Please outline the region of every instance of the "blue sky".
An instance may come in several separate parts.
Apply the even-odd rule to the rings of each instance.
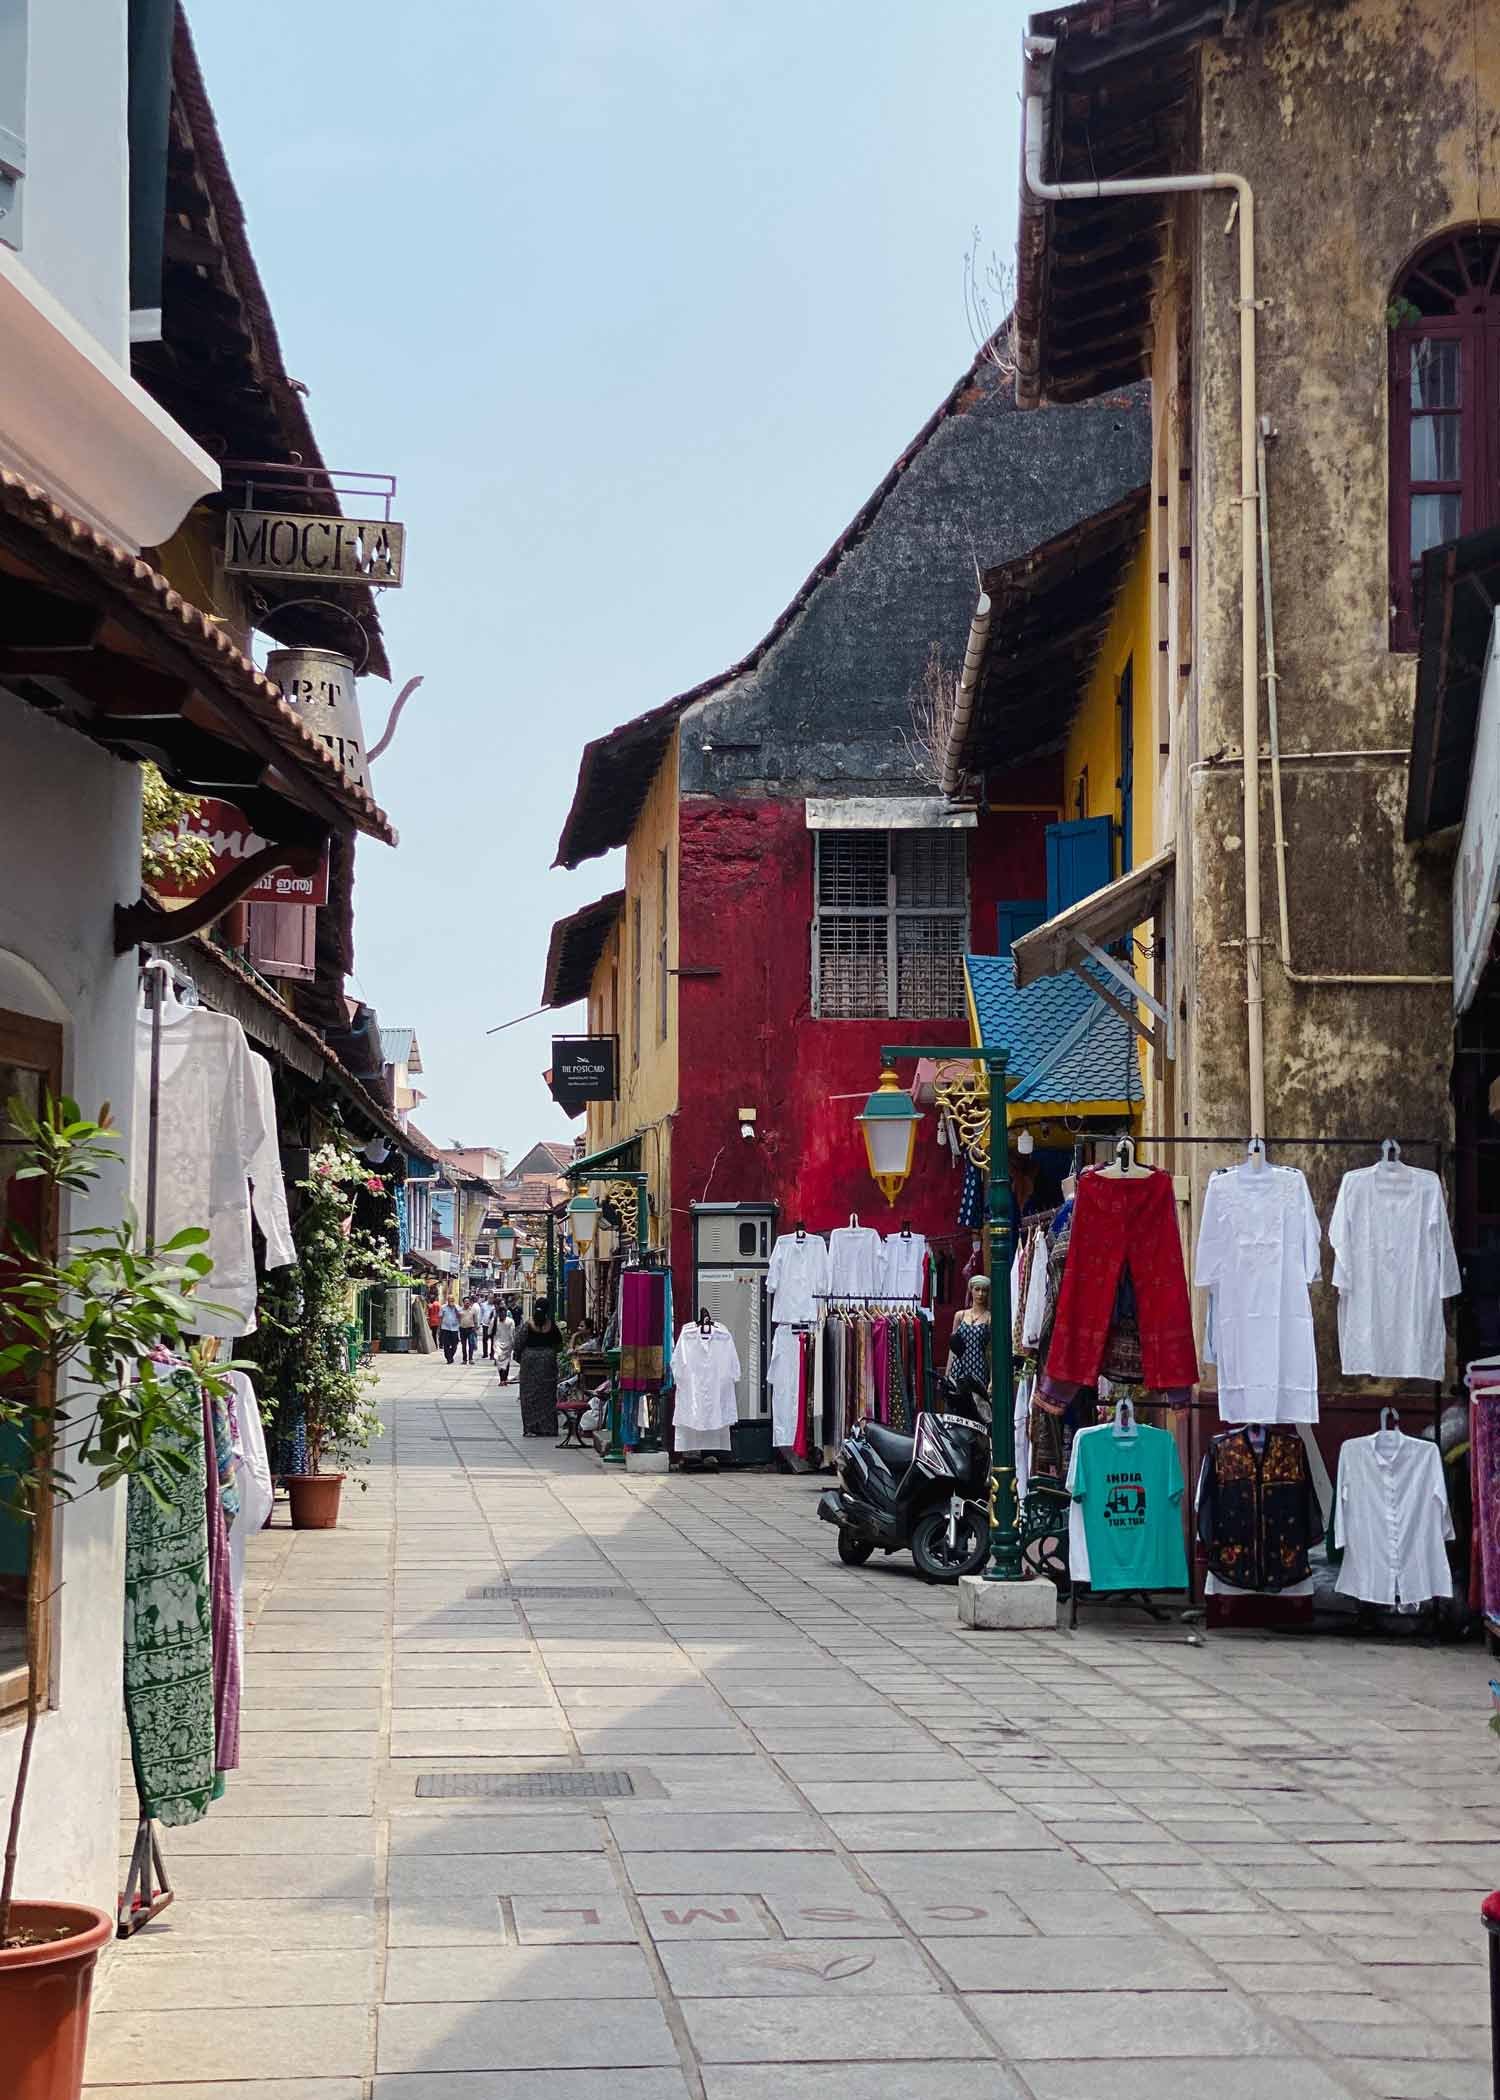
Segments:
[[[574,1133],[542,1085],[552,1030],[544,1017],[486,1039],[485,1029],[537,1006],[551,922],[617,883],[620,855],[565,873],[550,868],[583,742],[733,662],[755,642],[972,357],[963,268],[972,233],[1008,257],[1015,231],[1021,0],[758,0],[428,0],[260,0],[254,9],[190,0],[191,24],[291,373],[308,385],[312,423],[331,466],[394,471],[408,537],[407,585],[382,601],[395,682],[425,677],[373,779],[402,836],[397,853],[365,842],[357,859],[355,988],[389,1024],[416,1026],[429,1098],[418,1118],[431,1138],[509,1147]],[[365,682],[367,737],[384,727],[388,689]]]

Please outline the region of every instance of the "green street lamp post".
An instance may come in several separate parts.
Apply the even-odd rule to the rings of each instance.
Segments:
[[[626,1183],[634,1187],[636,1201],[636,1243],[640,1250],[649,1248],[650,1232],[648,1177],[644,1171],[611,1167],[567,1172],[568,1181]],[[619,1352],[612,1352],[609,1409],[610,1437],[603,1463],[622,1466],[627,1462],[621,1434],[622,1405],[619,1384]],[[598,1227],[599,1205],[585,1190],[573,1197],[566,1210],[581,1252],[592,1242]],[[643,1438],[640,1449],[659,1449],[654,1436],[649,1443]]]
[[[991,1405],[990,1564],[984,1580],[995,1583],[1024,1582],[1017,1487],[1013,1394],[1012,1309],[1010,1289],[1013,1234],[1006,1117],[1008,1050],[900,1045],[881,1047],[882,1081],[860,1118],[876,1179],[892,1205],[910,1169],[918,1113],[893,1082],[898,1061],[930,1058],[939,1062],[981,1062],[985,1067],[990,1097],[988,1243],[991,1289]],[[896,1138],[886,1134],[902,1124],[907,1150],[904,1170],[893,1160]],[[883,1139],[889,1148],[884,1167],[877,1163],[876,1147]]]

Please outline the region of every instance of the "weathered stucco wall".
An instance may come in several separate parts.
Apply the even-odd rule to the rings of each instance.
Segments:
[[[1408,255],[1445,226],[1500,210],[1494,150],[1500,51],[1492,37],[1475,46],[1467,13],[1438,0],[1353,0],[1344,9],[1288,8],[1271,17],[1263,34],[1208,41],[1202,60],[1200,165],[1241,170],[1255,185],[1258,225],[1260,411],[1270,417],[1269,501],[1282,746],[1286,753],[1405,752],[1414,698],[1414,658],[1390,652],[1387,510],[1387,300]],[[1197,757],[1185,798],[1194,842],[1191,886],[1197,984],[1192,1120],[1199,1130],[1238,1130],[1246,1120],[1242,829],[1240,779],[1238,335],[1236,245],[1217,199],[1196,215],[1195,481]],[[1288,983],[1279,949],[1269,769],[1263,769],[1261,798],[1268,1118],[1272,1131],[1355,1135],[1395,1128],[1440,1137],[1449,1129],[1450,1032],[1447,987],[1303,987]],[[1447,968],[1447,869],[1402,846],[1403,762],[1380,756],[1291,763],[1285,773],[1293,965],[1320,973],[1433,973]],[[1347,1156],[1308,1163],[1322,1210]]]
[[[1243,38],[1210,38],[1202,48],[1197,165],[1243,172],[1255,187],[1257,220],[1259,411],[1270,419],[1268,498],[1284,782],[1292,963],[1297,972],[1339,975],[1439,974],[1448,968],[1448,865],[1400,840],[1416,661],[1389,648],[1387,300],[1408,256],[1445,227],[1500,213],[1495,151],[1500,53],[1491,37],[1475,47],[1467,15],[1437,0],[1350,0],[1346,7],[1284,7]],[[1185,636],[1183,579],[1173,572],[1157,618],[1182,654],[1183,708],[1174,713],[1169,791],[1178,822],[1182,1024],[1173,1127],[1208,1134],[1247,1128],[1240,632],[1240,489],[1237,241],[1218,198],[1180,208],[1156,314],[1157,505],[1190,487],[1193,566]],[[1279,929],[1270,767],[1261,765],[1267,1127],[1273,1136],[1449,1135],[1450,993],[1446,985],[1300,985],[1288,980]],[[1374,1153],[1299,1148],[1280,1155],[1306,1171],[1325,1227],[1342,1172]],[[1325,1384],[1337,1382],[1332,1291],[1315,1293]],[[1176,1162],[1191,1176],[1196,1201],[1219,1156],[1198,1148]],[[1173,411],[1186,378],[1192,418]]]

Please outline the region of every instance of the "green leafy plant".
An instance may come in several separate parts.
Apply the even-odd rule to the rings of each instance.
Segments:
[[[1419,322],[1422,317],[1421,309],[1405,296],[1396,296],[1388,305],[1386,311],[1387,329],[1394,330],[1402,326]]]
[[[201,814],[202,798],[173,790],[154,763],[147,761],[142,764],[142,876],[147,883],[159,883],[169,879],[189,884],[207,880],[214,870],[213,852],[207,838],[182,830],[183,825]]]
[[[258,1332],[251,1344],[276,1405],[276,1436],[285,1441],[305,1430],[308,1473],[335,1469],[357,1458],[382,1431],[371,1393],[377,1376],[369,1366],[349,1363],[348,1326],[355,1293],[362,1287],[408,1283],[381,1232],[354,1224],[362,1199],[390,1213],[390,1186],[344,1146],[330,1143],[314,1152],[308,1177],[297,1184],[303,1198],[293,1230],[299,1258],[294,1266],[271,1273],[258,1304]]]
[[[157,1497],[186,1466],[185,1439],[198,1432],[196,1387],[187,1396],[173,1380],[171,1358],[188,1355],[187,1339],[206,1303],[191,1296],[211,1271],[206,1229],[185,1229],[158,1250],[139,1244],[135,1218],[129,1212],[117,1222],[60,1234],[55,1256],[42,1235],[11,1220],[0,1244],[0,1426],[13,1430],[19,1455],[0,1465],[0,1502],[34,1529],[48,1506],[138,1475]],[[18,1097],[7,1103],[6,1116],[21,1149],[11,1181],[38,1184],[43,1220],[53,1218],[63,1195],[86,1196],[120,1151],[105,1108],[96,1119],[84,1118],[74,1100],[45,1096],[39,1111]],[[41,1697],[41,1626],[49,1595],[43,1555],[31,1552],[27,1586],[27,1709],[0,1888],[0,1947],[8,1943],[21,1820]],[[199,1378],[213,1390],[223,1389],[229,1365],[197,1364]]]

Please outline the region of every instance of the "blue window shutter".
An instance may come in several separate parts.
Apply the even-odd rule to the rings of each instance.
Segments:
[[[22,246],[22,196],[26,162],[26,119],[28,67],[28,17],[30,0],[0,0],[0,243],[17,250]]]
[[[997,905],[998,927],[997,953],[1002,957],[1011,954],[1014,941],[1041,924],[1048,915],[1046,900],[1002,901]]]
[[[1047,904],[1049,918],[1110,883],[1113,876],[1113,820],[1107,816],[1054,824],[1046,828]]]

